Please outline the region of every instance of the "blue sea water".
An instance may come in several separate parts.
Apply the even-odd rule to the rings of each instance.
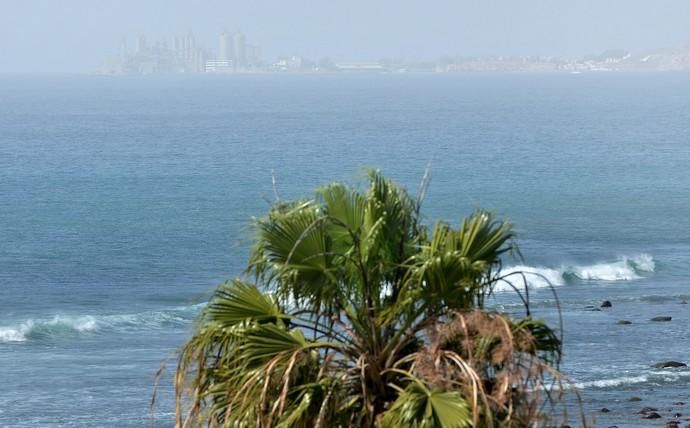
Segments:
[[[270,172],[274,169],[281,198],[308,196],[318,185],[334,180],[361,181],[363,166],[376,166],[415,192],[429,161],[433,178],[424,204],[426,220],[457,220],[483,206],[517,223],[524,260],[505,260],[505,266],[541,272],[555,283],[563,315],[566,342],[563,370],[581,389],[585,408],[599,426],[646,426],[635,412],[643,406],[658,406],[666,419],[674,412],[687,413],[677,402],[690,402],[690,370],[652,369],[653,363],[667,359],[690,362],[689,306],[690,281],[690,75],[686,74],[594,74],[374,75],[271,75],[215,77],[0,76],[0,427],[143,426],[150,422],[149,406],[157,368],[188,338],[201,305],[215,285],[242,271],[246,261],[251,217],[263,215],[273,197]],[[535,314],[556,321],[556,303],[542,280],[532,278],[530,295]],[[169,376],[163,378],[154,415],[158,426],[172,425],[172,390]],[[610,299],[613,308],[597,311],[586,310]],[[653,323],[650,317],[672,315],[672,322]],[[505,294],[494,304],[514,310]],[[631,325],[615,324],[622,319],[633,321]],[[637,395],[643,402],[627,401]]]

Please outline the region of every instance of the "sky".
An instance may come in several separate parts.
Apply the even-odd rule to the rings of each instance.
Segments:
[[[96,70],[109,56],[118,52],[124,37],[132,47],[137,35],[145,35],[150,40],[171,40],[174,35],[191,31],[210,52],[217,50],[218,34],[224,30],[244,32],[249,43],[260,46],[264,61],[292,54],[314,59],[329,57],[342,61],[370,61],[385,58],[408,60],[432,60],[444,56],[531,55],[578,57],[611,49],[625,49],[637,52],[663,47],[678,47],[690,44],[690,0],[347,0],[244,0],[0,0],[0,72],[86,72]]]

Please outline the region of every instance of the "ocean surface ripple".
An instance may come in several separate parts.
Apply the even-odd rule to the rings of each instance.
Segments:
[[[504,273],[517,289],[528,289],[532,314],[557,325],[562,315],[565,345],[562,370],[581,390],[587,412],[607,407],[610,413],[597,413],[597,425],[639,426],[639,407],[673,408],[674,401],[690,401],[687,369],[653,369],[656,362],[674,360],[689,363],[690,265],[690,75],[682,73],[640,74],[440,74],[324,75],[108,77],[0,75],[0,380],[0,426],[24,427],[103,426],[134,427],[149,425],[149,406],[156,371],[188,338],[203,303],[217,284],[242,273],[253,234],[250,220],[265,213],[273,196],[271,170],[276,172],[278,192],[283,199],[309,196],[316,187],[333,180],[362,183],[364,165],[378,167],[416,194],[426,165],[431,162],[431,183],[424,202],[424,220],[456,222],[480,206],[516,223],[522,258],[506,257]],[[170,367],[161,381],[155,414],[158,427],[172,426],[173,392]],[[525,313],[509,285],[501,284],[489,304],[520,316]],[[651,322],[656,316],[671,316],[671,322]],[[605,299],[613,306],[599,308]],[[635,395],[644,402],[627,401]]]

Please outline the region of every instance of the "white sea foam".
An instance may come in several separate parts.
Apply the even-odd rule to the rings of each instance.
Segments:
[[[656,264],[652,256],[644,254],[634,256],[624,256],[613,262],[596,263],[589,265],[563,265],[558,268],[552,268],[540,266],[527,266],[521,265],[508,267],[502,270],[501,274],[507,280],[499,282],[495,289],[499,291],[507,291],[512,289],[508,281],[514,286],[523,289],[526,281],[529,288],[540,288],[564,285],[570,280],[595,281],[630,281],[642,278],[644,274],[655,272]],[[520,273],[524,273],[524,278]]]
[[[589,389],[596,388],[601,389],[646,383],[658,385],[679,382],[686,382],[690,376],[690,371],[686,370],[681,370],[671,371],[667,370],[661,371],[657,370],[635,376],[625,376],[608,379],[602,379],[588,382],[576,383],[575,386],[580,389]]]
[[[91,316],[68,317],[68,316],[57,315],[49,320],[38,321],[30,319],[15,326],[4,327],[0,327],[0,343],[5,342],[22,342],[28,340],[33,337],[42,337],[64,335],[72,333],[76,333],[92,331],[97,328],[97,322],[95,318]]]
[[[632,264],[634,268],[638,271],[643,272],[655,272],[656,264],[652,256],[647,254],[641,254],[633,257],[624,257],[623,259]]]
[[[604,379],[588,382],[576,383],[575,385],[578,389],[601,388],[605,388],[636,384],[648,382],[649,378],[647,375],[639,375],[641,376],[618,377],[620,378]]]
[[[581,280],[596,281],[628,281],[642,278],[641,274],[654,272],[655,268],[655,263],[651,255],[641,254],[632,257],[628,256],[620,257],[617,261],[609,263],[602,263],[586,266],[575,266],[564,269],[564,275],[571,275]]]
[[[623,260],[617,262],[596,264],[588,266],[575,266],[563,272],[582,280],[593,281],[627,281],[641,278],[633,267]]]
[[[0,326],[0,343],[25,342],[33,339],[52,338],[75,336],[80,334],[105,330],[125,331],[142,329],[159,328],[187,323],[193,319],[205,304],[199,304],[190,306],[173,308],[161,311],[155,311],[127,314],[113,314],[97,316],[90,315],[76,316],[57,315],[50,319],[31,319],[8,326]]]
[[[10,327],[0,327],[0,343],[15,342],[22,342],[27,340],[26,335],[27,328],[25,326],[26,323],[16,328]]]
[[[525,289],[525,280],[530,288],[544,288],[550,285],[556,286],[563,285],[564,279],[561,271],[554,269],[543,267],[536,267],[519,265],[506,268],[501,271],[501,276],[505,279],[497,283],[496,290],[501,291],[509,291],[513,289],[512,285],[520,290]]]

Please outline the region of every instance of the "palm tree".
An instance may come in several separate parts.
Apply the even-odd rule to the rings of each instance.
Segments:
[[[365,192],[335,182],[318,190],[315,199],[275,203],[266,216],[256,222],[257,234],[245,277],[221,284],[202,314],[195,334],[181,350],[176,375],[177,426],[280,427],[414,427],[529,426],[542,418],[547,381],[558,377],[557,369],[562,343],[551,328],[528,315],[520,320],[484,308],[485,301],[501,280],[501,257],[516,250],[512,226],[481,210],[462,221],[458,227],[440,221],[431,229],[420,223],[421,198],[416,200],[402,188],[373,170]]]

